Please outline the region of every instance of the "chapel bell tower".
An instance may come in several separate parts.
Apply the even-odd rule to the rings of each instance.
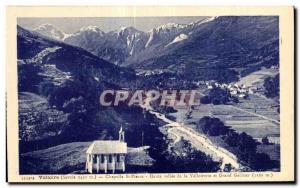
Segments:
[[[119,141],[121,142],[125,142],[125,133],[121,125],[119,132]]]

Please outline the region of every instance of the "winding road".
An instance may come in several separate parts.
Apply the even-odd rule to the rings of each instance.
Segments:
[[[158,112],[153,111],[152,107],[151,106],[141,105],[141,107],[148,111],[159,119],[167,123],[165,127],[167,130],[168,134],[171,134],[175,136],[174,142],[178,142],[182,136],[185,140],[186,140],[190,141],[193,147],[211,156],[214,160],[218,160],[222,162],[221,167],[221,169],[224,169],[225,164],[231,164],[234,169],[237,170],[240,168],[240,165],[236,156],[223,148],[217,146],[208,139],[205,135],[201,134],[190,128],[189,128],[183,124],[171,120],[167,118],[162,114]]]

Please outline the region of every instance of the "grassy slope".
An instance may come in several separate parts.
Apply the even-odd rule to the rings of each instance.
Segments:
[[[25,168],[21,168],[21,173],[26,174],[43,174],[41,173],[50,174],[56,174],[79,173],[84,173],[86,156],[85,157],[85,153],[91,142],[74,142],[72,143],[64,144],[53,147],[46,149],[25,153],[21,155],[22,165]],[[144,148],[128,148],[127,165],[130,165],[144,167],[151,166],[154,160],[148,156]]]

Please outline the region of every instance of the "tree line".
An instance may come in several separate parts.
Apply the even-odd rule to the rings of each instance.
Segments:
[[[268,154],[264,153],[257,153],[257,147],[260,143],[254,139],[251,136],[244,132],[238,133],[234,130],[224,124],[220,119],[206,116],[199,120],[197,126],[197,130],[206,134],[210,136],[221,136],[222,139],[228,146],[236,148],[236,155],[242,164],[243,163],[249,165],[250,168],[257,171],[264,171],[270,169],[279,167],[279,162],[272,160]]]

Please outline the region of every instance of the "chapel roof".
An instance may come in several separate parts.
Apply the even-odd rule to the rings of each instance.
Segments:
[[[97,140],[99,141],[94,141],[89,147],[86,152],[88,154],[125,154],[127,153],[127,143],[119,141],[120,140]]]

